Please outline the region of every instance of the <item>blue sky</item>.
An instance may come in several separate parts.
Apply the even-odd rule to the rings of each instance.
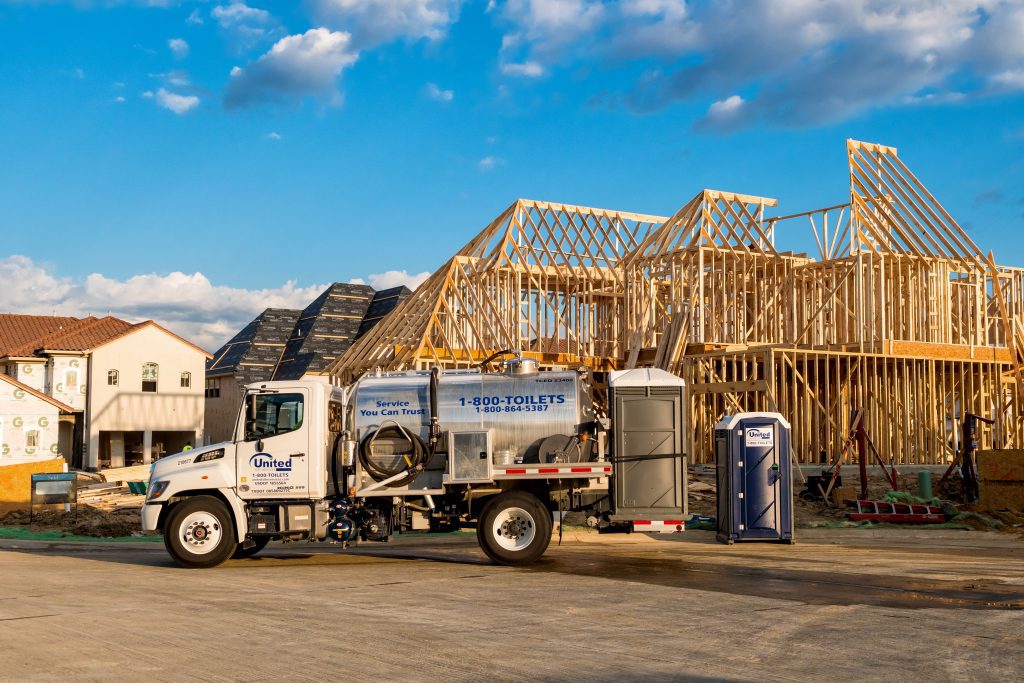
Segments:
[[[1024,116],[1024,1],[753,0],[717,3],[674,0],[508,0],[306,0],[299,2],[150,0],[0,1],[0,309],[155,317],[207,346],[217,345],[267,304],[301,306],[326,282],[358,278],[380,285],[416,280],[437,266],[518,196],[668,215],[704,187],[777,197],[783,214],[847,201],[844,139],[851,137],[898,146],[902,157],[979,243],[1008,265],[1024,265]]]

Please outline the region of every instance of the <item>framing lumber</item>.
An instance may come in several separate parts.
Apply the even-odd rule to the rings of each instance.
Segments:
[[[779,410],[792,423],[794,456],[801,463],[832,462],[842,451],[857,413],[881,456],[899,465],[947,463],[959,445],[959,420],[966,411],[994,418],[994,429],[982,431],[980,448],[1024,446],[1024,269],[1001,266],[987,256],[897,154],[897,148],[848,139],[849,199],[820,209],[772,216],[779,202],[772,198],[706,189],[696,194],[669,217],[518,199],[433,274],[417,291],[335,362],[330,374],[345,383],[367,371],[473,366],[498,349],[521,350],[547,367],[588,367],[599,391],[606,371],[650,364],[680,374],[690,385],[688,451],[691,462],[711,462],[713,425],[728,411]],[[814,256],[780,246],[804,229]]]

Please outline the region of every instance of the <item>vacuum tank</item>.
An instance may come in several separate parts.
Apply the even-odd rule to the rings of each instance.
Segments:
[[[530,360],[520,360],[523,366],[513,365],[514,370],[498,373],[483,373],[476,371],[447,371],[439,374],[437,384],[438,421],[442,431],[452,433],[487,433],[495,465],[549,462],[551,449],[541,447],[549,437],[560,437],[565,446],[585,426],[595,421],[590,388],[584,375],[575,371],[552,371],[538,372],[530,367]],[[367,376],[359,381],[352,404],[355,436],[360,443],[382,428],[398,425],[424,440],[428,438],[430,418],[430,371],[411,371]],[[589,450],[574,448],[566,457],[569,462],[589,458]]]

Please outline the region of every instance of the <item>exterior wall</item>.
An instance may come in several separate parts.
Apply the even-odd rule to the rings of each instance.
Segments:
[[[84,410],[86,406],[86,394],[88,382],[88,359],[82,356],[74,355],[51,355],[46,367],[47,385],[45,393],[76,410]]]
[[[206,440],[210,443],[215,443],[232,440],[241,400],[243,394],[243,390],[235,376],[228,375],[218,378],[211,378],[208,382],[215,382],[219,380],[219,396],[207,396],[205,400],[205,424]]]
[[[201,443],[204,424],[204,382],[206,357],[204,353],[154,327],[145,327],[96,349],[91,358],[86,428],[87,450],[85,461],[88,467],[98,467],[100,431],[141,431],[146,433],[145,442],[149,462],[153,431],[185,431],[194,433],[194,443]],[[142,392],[142,367],[149,362],[159,365],[157,392]],[[115,387],[107,384],[108,370],[118,370],[120,383]],[[180,387],[181,372],[190,372],[192,385],[187,388]]]
[[[56,407],[5,381],[0,381],[0,464],[7,462],[46,459],[52,458],[59,453],[59,412]],[[28,436],[31,431],[38,432],[36,446],[28,446]]]
[[[27,362],[12,362],[9,366],[10,370],[7,374],[20,382],[41,392],[45,393],[46,377],[46,367],[41,358],[39,363]]]

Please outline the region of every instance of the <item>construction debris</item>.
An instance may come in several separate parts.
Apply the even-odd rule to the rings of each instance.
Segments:
[[[917,504],[879,501],[857,500],[847,501],[848,516],[851,521],[865,521],[895,523],[929,524],[946,522],[946,517],[941,507]]]

